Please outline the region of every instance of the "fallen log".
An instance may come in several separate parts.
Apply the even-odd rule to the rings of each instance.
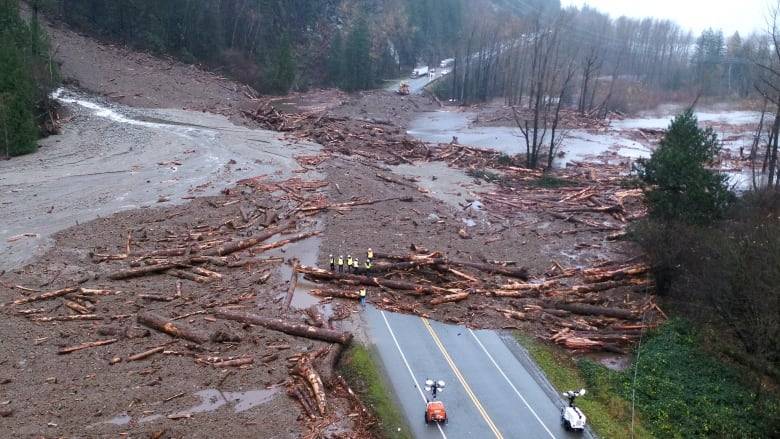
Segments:
[[[639,264],[620,268],[615,270],[607,270],[596,268],[583,270],[583,275],[584,273],[586,283],[597,283],[615,279],[622,279],[627,277],[636,276],[647,273],[650,267],[645,264]]]
[[[299,259],[293,259],[292,268],[291,278],[289,282],[287,294],[285,299],[284,308],[289,309],[292,301],[297,284],[298,278],[298,273]]]
[[[316,419],[317,415],[317,412],[312,401],[307,398],[298,385],[291,385],[287,391],[288,395],[297,399],[303,408],[307,416],[311,419]]]
[[[14,305],[18,305],[30,303],[32,302],[43,301],[67,295],[75,292],[79,290],[79,287],[69,287],[66,288],[41,294],[40,295],[32,296],[16,300],[11,303]]]
[[[404,281],[366,276],[332,272],[313,267],[304,266],[300,266],[298,271],[316,279],[327,280],[348,281],[359,285],[383,287],[403,291],[413,291],[418,294],[456,293],[460,291],[454,290],[450,290],[429,285],[419,284]]]
[[[246,365],[254,364],[254,359],[250,357],[246,358],[241,358],[216,362],[211,364],[215,367],[221,368],[230,367],[238,367]]]
[[[316,305],[313,305],[305,309],[306,315],[310,318],[313,325],[320,328],[325,326],[325,320],[322,315],[318,310]]]
[[[302,355],[293,369],[294,373],[302,377],[308,384],[314,395],[318,411],[321,416],[325,415],[327,408],[327,403],[323,383],[320,376],[314,368],[312,364],[311,359],[308,355]]]
[[[81,350],[101,346],[114,343],[118,341],[118,339],[110,339],[106,340],[101,340],[92,342],[88,342],[73,346],[61,349],[57,352],[59,355],[72,353]]]
[[[451,265],[472,268],[490,274],[498,274],[510,277],[519,278],[523,280],[528,280],[528,270],[523,267],[512,267],[494,264],[455,260],[444,257],[441,257],[439,253],[435,253],[428,255],[421,255],[399,256],[379,253],[375,253],[375,257],[379,259],[386,259],[413,263],[412,266],[431,265],[440,265],[444,266]]]
[[[289,238],[278,241],[264,245],[258,248],[258,252],[262,252],[276,248],[281,247],[285,245],[299,241],[321,234],[321,231],[309,231],[311,232],[306,232],[295,235]]]
[[[395,197],[382,199],[363,201],[356,201],[340,203],[331,204],[323,206],[314,206],[301,208],[300,211],[305,212],[335,209],[333,210],[347,209],[352,207],[377,204],[377,203],[393,201],[413,202],[414,198],[410,196],[406,197]]]
[[[335,290],[329,289],[325,290],[319,289],[311,290],[311,294],[321,297],[329,297],[345,299],[352,300],[359,300],[359,296],[358,292],[354,291]]]
[[[190,280],[195,282],[204,284],[213,281],[214,279],[209,277],[203,276],[190,272],[182,270],[175,269],[171,269],[166,273],[172,276],[182,279]]]
[[[225,244],[219,247],[203,252],[203,255],[208,256],[223,256],[247,249],[256,245],[270,238],[275,235],[283,232],[295,226],[295,221],[289,221],[271,229],[267,229],[261,233],[250,238]]]
[[[122,280],[131,278],[144,276],[148,274],[163,272],[182,265],[179,263],[164,263],[160,264],[152,265],[138,268],[133,268],[120,270],[113,272],[108,275],[108,278],[114,280]]]
[[[173,337],[186,339],[199,344],[206,342],[210,337],[188,326],[179,323],[175,323],[165,318],[155,314],[149,313],[143,313],[137,315],[137,321],[141,324],[148,327],[165,333]]]
[[[31,319],[33,321],[40,322],[63,321],[92,321],[103,320],[105,317],[93,314],[81,314],[79,315],[56,316],[48,317],[39,317]]]
[[[629,286],[637,286],[650,285],[650,280],[636,278],[632,279],[619,281],[605,281],[583,285],[576,285],[571,288],[571,292],[580,294],[585,293],[595,292]]]
[[[272,318],[261,316],[255,314],[245,313],[223,309],[217,309],[214,315],[219,318],[257,325],[273,330],[296,336],[325,341],[333,343],[349,344],[352,338],[352,334],[348,332],[343,332],[297,323],[287,321],[277,318]]]
[[[584,315],[598,315],[608,317],[612,317],[627,320],[639,320],[642,318],[636,312],[629,310],[618,308],[601,307],[592,305],[557,302],[549,302],[544,305],[546,307],[564,310],[575,314]]]
[[[163,352],[166,348],[167,345],[161,346],[153,348],[143,352],[129,356],[127,359],[128,362],[142,360],[151,356],[157,353]]]
[[[430,301],[430,304],[434,306],[439,305],[444,303],[459,302],[465,300],[470,296],[469,292],[459,292],[461,293],[456,293],[438,297],[435,298]]]

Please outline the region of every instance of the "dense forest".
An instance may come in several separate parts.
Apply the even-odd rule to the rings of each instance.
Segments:
[[[255,86],[259,91],[282,93],[292,88],[300,90],[314,85],[331,84],[350,89],[371,88],[381,77],[398,77],[402,68],[411,67],[419,60],[436,61],[450,54],[463,28],[466,9],[479,7],[485,1],[469,2],[462,0],[323,0],[171,0],[162,2],[154,0],[129,0],[118,2],[107,2],[100,0],[43,0],[49,14],[78,29],[100,37],[158,53],[171,54],[185,61],[222,68],[236,78]]]
[[[57,80],[56,66],[50,61],[46,38],[38,24],[36,10],[29,24],[21,19],[17,0],[0,0],[0,157],[10,157],[35,151],[39,128],[50,115],[46,108],[47,95],[51,87]]]

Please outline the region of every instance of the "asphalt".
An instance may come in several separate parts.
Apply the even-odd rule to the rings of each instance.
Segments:
[[[448,325],[413,316],[385,312],[369,306],[365,309],[363,317],[390,384],[416,438],[508,438],[592,438],[590,432],[574,433],[565,431],[560,422],[560,408],[565,404],[519,346],[494,331],[473,331],[462,326]],[[444,402],[448,412],[449,422],[441,426],[424,423],[425,400],[431,396],[424,391],[424,381],[430,379],[445,381],[446,386],[438,399]]]

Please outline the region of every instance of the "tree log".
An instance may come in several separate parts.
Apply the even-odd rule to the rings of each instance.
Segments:
[[[396,290],[407,291],[412,291],[418,295],[429,294],[450,294],[460,292],[460,290],[446,289],[429,285],[412,283],[404,281],[343,273],[332,272],[314,267],[300,266],[298,271],[313,278],[328,281],[333,280],[350,282],[359,285],[383,287]]]
[[[160,264],[146,266],[138,268],[133,268],[120,270],[113,272],[108,275],[108,278],[114,280],[120,280],[144,276],[149,274],[162,272],[183,265],[178,263],[162,263]]]
[[[461,293],[456,293],[438,297],[435,298],[430,301],[430,305],[437,305],[445,303],[457,302],[465,300],[471,295],[467,292],[459,292]]]
[[[295,226],[295,221],[288,221],[274,228],[268,229],[253,237],[243,240],[228,243],[214,249],[203,252],[203,255],[208,256],[223,256],[247,249],[256,245],[270,238],[275,235],[285,231]]]
[[[287,294],[285,299],[284,308],[289,309],[292,301],[297,284],[298,278],[298,273],[299,259],[293,259],[292,267],[292,271],[291,278],[289,282]]]
[[[182,270],[175,269],[171,269],[168,273],[170,275],[178,278],[190,280],[195,282],[204,284],[213,281],[214,279],[209,277],[203,276],[190,272]]]
[[[208,336],[190,327],[180,323],[175,323],[158,315],[150,313],[143,313],[137,315],[137,320],[140,324],[165,333],[176,338],[182,338],[200,344],[209,340]]]
[[[325,341],[333,343],[349,344],[352,338],[352,334],[348,332],[343,332],[297,323],[287,321],[277,318],[271,318],[248,313],[243,313],[224,309],[220,309],[215,311],[215,316],[219,318],[257,325],[270,329],[296,336]]]
[[[157,353],[163,352],[167,345],[163,346],[159,346],[137,354],[132,355],[126,359],[129,362],[142,360],[151,356]]]
[[[428,255],[417,255],[401,256],[378,253],[375,253],[375,257],[379,259],[385,259],[408,262],[411,263],[410,267],[425,265],[440,265],[444,266],[451,265],[455,266],[473,268],[489,274],[500,274],[505,276],[518,278],[524,280],[528,280],[528,270],[523,267],[511,267],[495,264],[455,260],[444,257],[442,257],[440,253],[436,252]]]
[[[13,301],[12,304],[17,305],[25,304],[33,302],[42,301],[64,296],[68,294],[73,293],[79,290],[79,287],[70,287],[58,290],[49,292],[34,296],[31,296]]]
[[[627,320],[638,320],[642,318],[636,312],[629,310],[617,308],[602,307],[592,305],[557,302],[547,302],[544,307],[559,309],[582,315],[597,315],[622,319]]]
[[[355,300],[359,300],[359,296],[358,292],[352,291],[338,290],[328,289],[324,290],[320,289],[314,289],[316,290],[311,290],[311,294],[320,297],[331,297],[344,299]]]
[[[88,342],[77,345],[61,349],[57,353],[61,355],[70,353],[81,350],[105,345],[115,343],[119,339],[109,339],[107,340],[101,340],[92,342]]]
[[[327,409],[327,403],[323,383],[320,376],[312,365],[311,358],[307,355],[302,355],[293,369],[293,372],[305,379],[309,385],[315,397],[316,404],[320,415],[324,416]]]

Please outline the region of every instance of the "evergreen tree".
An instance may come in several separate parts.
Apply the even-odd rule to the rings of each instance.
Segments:
[[[649,160],[640,161],[640,176],[651,189],[647,194],[651,215],[662,220],[702,224],[720,218],[733,198],[726,185],[727,176],[710,171],[706,166],[714,160],[720,149],[716,135],[711,128],[705,130],[698,127],[698,121],[692,110],[687,110],[673,120],[664,138]]]
[[[36,148],[37,131],[33,109],[36,101],[34,76],[34,51],[38,50],[40,42],[38,38],[20,18],[17,0],[0,0],[0,155],[13,156],[33,152]]]
[[[346,43],[344,60],[345,64],[345,72],[344,89],[351,91],[366,89],[371,88],[373,80],[372,69],[370,54],[371,45],[369,29],[365,18],[361,17],[357,21],[349,35]]]
[[[295,80],[296,67],[289,39],[285,34],[279,44],[275,58],[275,67],[272,76],[272,88],[276,91],[282,93],[287,93]]]
[[[344,46],[341,33],[337,32],[332,40],[327,61],[327,77],[329,85],[338,86],[344,82],[344,69],[345,65],[344,56]]]

